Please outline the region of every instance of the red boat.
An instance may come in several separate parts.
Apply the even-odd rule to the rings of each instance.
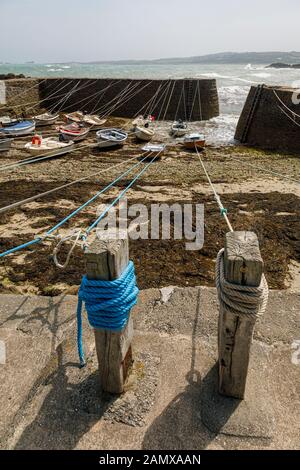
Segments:
[[[202,150],[205,146],[206,142],[205,137],[200,134],[196,133],[192,134],[190,134],[186,136],[183,142],[183,145],[188,149],[195,150],[196,147],[198,150]]]
[[[62,126],[58,128],[60,135],[61,140],[64,141],[73,141],[77,142],[82,140],[86,138],[89,132],[89,127],[87,127],[81,124],[73,123],[71,124]]]

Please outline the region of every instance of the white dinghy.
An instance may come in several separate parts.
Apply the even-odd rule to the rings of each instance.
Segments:
[[[151,144],[149,143],[145,145],[142,148],[143,151],[154,155],[155,154],[159,155],[161,156],[164,152],[166,148],[166,145],[164,144]]]
[[[173,122],[171,129],[171,135],[174,137],[183,137],[187,132],[187,124],[181,120],[180,120]]]
[[[149,124],[147,124],[143,127],[137,126],[135,129],[135,135],[138,140],[144,141],[148,142],[151,141],[155,134],[155,132],[153,129],[149,128]]]
[[[27,143],[25,146],[26,151],[35,156],[54,152],[54,154],[57,150],[59,155],[66,153],[74,146],[74,141],[64,142],[60,141],[59,138],[55,138],[51,137],[45,139],[40,136],[34,136],[31,142]]]
[[[64,115],[64,117],[67,123],[72,123],[74,122],[79,123],[83,121],[84,114],[80,111],[76,111],[76,112],[69,113]]]
[[[86,114],[83,118],[83,122],[91,126],[94,130],[98,130],[100,128],[106,123],[107,119],[103,119],[96,115]]]
[[[107,119],[103,119],[98,116],[99,115],[89,114],[85,114],[81,111],[77,111],[77,112],[70,113],[65,115],[65,118],[68,123],[82,123],[86,124],[90,126],[95,130],[99,129],[106,123]]]
[[[40,127],[47,126],[54,124],[58,119],[59,118],[59,114],[54,114],[47,112],[42,114],[34,116],[33,119],[35,121],[36,127]]]
[[[136,128],[136,127],[140,127],[144,126],[146,122],[145,121],[144,117],[141,115],[139,116],[133,120],[132,125],[133,130],[137,129]]]
[[[142,127],[147,126],[154,121],[154,117],[150,115],[147,117],[145,119],[143,115],[140,115],[132,121],[132,127],[134,131],[137,127]]]
[[[107,148],[119,146],[123,146],[126,141],[128,137],[127,133],[120,129],[111,128],[107,128],[105,129],[99,130],[96,134],[98,144],[98,148]]]

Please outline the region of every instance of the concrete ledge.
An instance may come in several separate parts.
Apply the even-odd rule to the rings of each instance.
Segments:
[[[75,314],[76,310],[76,297],[66,296],[57,298],[37,297],[28,297],[12,295],[1,295],[0,300],[0,338],[4,343],[6,358],[6,364],[0,364],[1,382],[0,386],[1,400],[0,429],[0,441],[7,432],[10,425],[25,405],[34,395],[38,387],[58,366],[63,347],[68,347],[76,336]],[[85,337],[89,335],[89,327],[85,328]]]
[[[298,448],[300,432],[299,365],[292,361],[294,342],[300,339],[300,295],[272,291],[267,313],[257,326],[250,365],[246,402],[228,404],[216,394],[215,371],[217,356],[217,331],[218,309],[215,288],[175,288],[161,291],[157,289],[143,291],[133,314],[135,326],[134,353],[138,358],[155,358],[155,380],[149,390],[145,386],[137,395],[131,387],[124,402],[117,403],[105,414],[105,397],[99,397],[97,389],[98,377],[93,334],[84,320],[84,346],[90,358],[86,369],[79,369],[76,346],[76,297],[70,296],[55,298],[0,295],[0,339],[5,343],[7,359],[6,364],[0,366],[1,379],[0,388],[1,395],[0,442],[1,448],[71,449],[76,448],[90,449],[131,448],[157,449],[256,448]]]

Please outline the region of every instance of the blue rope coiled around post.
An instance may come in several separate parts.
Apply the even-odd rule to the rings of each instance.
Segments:
[[[136,279],[134,265],[131,260],[120,278],[112,281],[94,280],[90,280],[84,275],[78,294],[77,321],[77,332],[78,350],[81,366],[85,366],[85,361],[82,342],[82,304],[85,303],[88,319],[91,327],[98,329],[102,329],[114,332],[119,332],[123,330],[127,324],[131,309],[137,302],[139,290],[136,284]]]

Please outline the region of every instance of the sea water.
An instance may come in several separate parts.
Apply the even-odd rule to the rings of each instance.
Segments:
[[[0,74],[11,73],[17,74],[22,73],[27,76],[38,77],[60,77],[111,78],[146,78],[150,79],[185,78],[216,78],[220,102],[220,116],[200,125],[208,138],[218,144],[227,144],[233,142],[233,138],[238,119],[251,86],[260,84],[289,86],[300,87],[300,70],[294,69],[278,69],[266,68],[266,65],[239,64],[159,64],[155,63],[141,64],[87,64],[77,63],[55,64],[32,64],[0,64]]]

